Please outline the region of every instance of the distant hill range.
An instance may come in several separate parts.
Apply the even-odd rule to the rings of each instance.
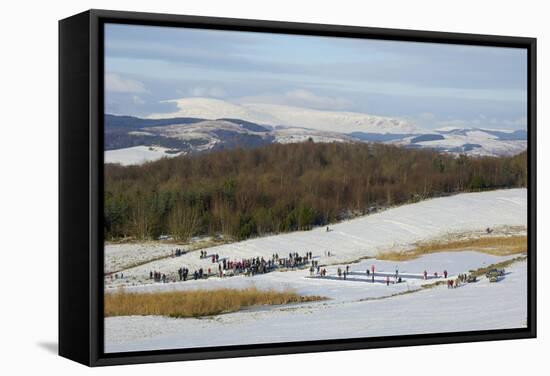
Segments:
[[[376,132],[376,127],[370,126],[367,132],[356,131],[347,133],[328,131],[326,124],[316,129],[308,127],[260,124],[235,118],[223,118],[212,120],[193,117],[182,117],[151,119],[106,114],[104,119],[104,147],[106,152],[105,163],[137,164],[165,157],[228,149],[237,147],[248,148],[259,147],[273,143],[291,143],[311,140],[315,142],[372,142],[393,144],[409,148],[431,148],[445,153],[464,154],[475,156],[507,156],[517,154],[525,150],[527,146],[527,132],[522,130],[508,131],[477,128],[447,128],[426,132],[406,128],[407,132],[399,133],[399,129],[392,129],[388,132],[387,122]]]

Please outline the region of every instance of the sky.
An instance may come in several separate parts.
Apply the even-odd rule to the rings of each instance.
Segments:
[[[177,112],[177,105],[170,100],[195,97],[214,98],[237,104],[248,103],[278,104],[330,111],[349,111],[404,119],[425,130],[446,127],[479,127],[499,129],[527,129],[527,51],[523,49],[310,36],[132,25],[106,24],[105,29],[105,113],[146,117],[153,114]]]

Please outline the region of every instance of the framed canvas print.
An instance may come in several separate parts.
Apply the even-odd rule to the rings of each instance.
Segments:
[[[536,40],[531,38],[448,33],[93,10],[59,21],[60,122],[59,354],[87,365],[104,365],[524,338],[536,336],[535,161],[536,131]]]

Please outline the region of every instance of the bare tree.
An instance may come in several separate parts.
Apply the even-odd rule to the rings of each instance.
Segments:
[[[168,226],[170,233],[175,240],[180,241],[188,241],[192,236],[196,234],[200,227],[201,211],[195,206],[186,205],[184,202],[177,202],[170,212],[168,219]]]

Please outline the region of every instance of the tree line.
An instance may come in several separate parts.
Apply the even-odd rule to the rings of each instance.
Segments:
[[[463,192],[527,186],[527,152],[511,157],[473,157],[448,155],[428,150],[413,150],[389,145],[356,143],[322,143],[306,142],[285,145],[276,144],[254,149],[237,149],[165,159],[136,166],[105,165],[104,216],[104,231],[106,240],[127,237],[139,239],[157,238],[160,234],[168,234],[181,242],[198,235],[224,235],[239,240],[261,235],[309,229],[367,213],[382,207],[417,201],[431,197]]]

